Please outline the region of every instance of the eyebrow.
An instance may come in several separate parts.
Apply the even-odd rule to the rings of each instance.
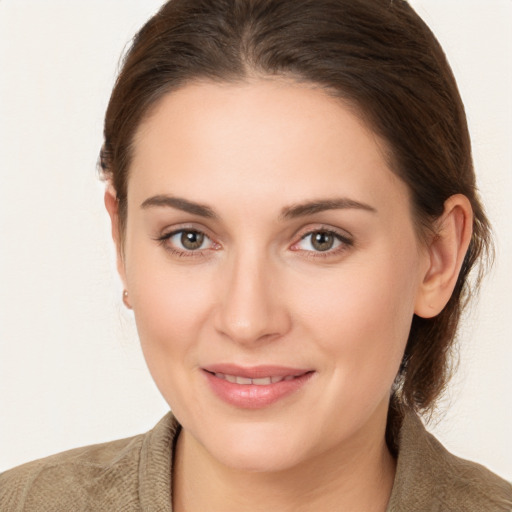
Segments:
[[[169,207],[181,210],[185,212],[207,218],[218,219],[218,215],[209,206],[187,200],[183,198],[176,197],[165,195],[156,195],[145,200],[141,205],[141,209],[147,209],[151,207]]]
[[[375,213],[378,211],[373,207],[364,203],[347,198],[335,198],[333,199],[324,199],[316,200],[284,207],[279,216],[279,220],[283,221],[302,217],[315,214],[324,211],[336,209],[356,209]],[[171,207],[195,215],[216,220],[220,218],[211,207],[182,198],[166,195],[157,195],[147,199],[141,204],[141,208],[146,209],[153,207]]]
[[[375,213],[378,211],[373,207],[364,203],[347,198],[336,198],[332,199],[315,200],[300,204],[293,205],[283,208],[280,215],[280,220],[292,219],[310,215],[324,211],[336,209],[357,209]]]

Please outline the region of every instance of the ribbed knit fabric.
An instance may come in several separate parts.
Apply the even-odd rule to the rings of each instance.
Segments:
[[[0,475],[0,512],[90,512],[94,511],[117,512],[172,512],[171,501],[171,478],[172,448],[180,428],[173,415],[169,412],[150,432],[133,437],[70,450],[16,467]]]
[[[78,512],[84,511],[115,512],[172,512],[171,495],[172,450],[181,428],[170,411],[150,432],[130,438],[74,449],[16,467],[0,475],[0,512]],[[387,512],[512,512],[512,485],[501,479],[482,466],[453,456],[432,436],[426,431],[421,421],[413,413],[405,417],[400,434],[397,472]]]
[[[428,433],[420,419],[414,413],[408,413],[405,418],[400,433],[397,469],[393,488],[387,512],[512,512],[512,485],[478,464],[457,457],[448,452],[435,437]]]

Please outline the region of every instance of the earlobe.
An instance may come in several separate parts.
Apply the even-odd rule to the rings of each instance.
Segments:
[[[424,318],[430,318],[439,314],[443,309],[449,300],[455,287],[472,235],[473,213],[471,205],[467,197],[460,194],[451,196],[445,203],[443,214],[436,223],[436,230],[427,248],[428,267],[423,276],[415,306],[415,314]]]
[[[104,196],[104,203],[111,220],[111,233],[116,247],[117,263],[117,268],[124,285],[126,285],[122,247],[122,243],[120,231],[119,208],[119,204],[116,192],[112,185],[108,183]]]

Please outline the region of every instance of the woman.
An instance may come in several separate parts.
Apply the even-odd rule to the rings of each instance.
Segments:
[[[435,38],[405,2],[290,0],[172,0],[142,28],[126,58],[107,110],[101,162],[107,185],[105,203],[111,218],[126,306],[133,309],[146,361],[157,386],[173,410],[147,435],[68,452],[14,469],[0,476],[2,509],[107,510],[509,510],[512,505],[512,487],[485,469],[450,455],[424,429],[416,413],[429,413],[447,380],[447,356],[468,291],[467,277],[489,250],[489,226],[476,192],[465,115],[451,71]]]

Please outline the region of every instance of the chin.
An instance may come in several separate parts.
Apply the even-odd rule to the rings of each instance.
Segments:
[[[305,454],[304,442],[298,443],[290,433],[289,429],[284,429],[280,426],[264,423],[266,424],[243,424],[229,427],[203,445],[218,462],[234,470],[248,472],[277,472],[289,469],[299,463]]]
[[[272,473],[289,470],[299,464],[300,458],[297,453],[291,454],[286,450],[280,450],[279,447],[272,446],[268,446],[263,449],[259,446],[255,447],[254,446],[247,449],[225,450],[214,455],[223,465],[239,472],[258,473]]]

